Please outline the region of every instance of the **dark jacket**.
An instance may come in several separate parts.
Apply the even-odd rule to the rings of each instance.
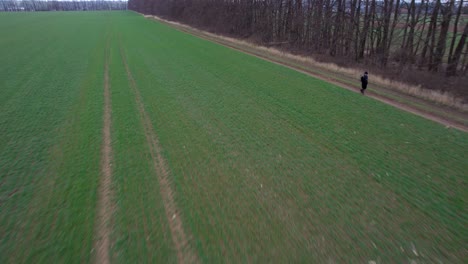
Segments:
[[[366,88],[368,84],[368,75],[363,75],[362,77],[361,75],[361,80],[362,88]]]

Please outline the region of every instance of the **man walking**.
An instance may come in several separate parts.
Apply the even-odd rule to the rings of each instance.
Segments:
[[[366,71],[362,77],[361,75],[361,87],[362,89],[360,90],[363,95],[367,87],[368,83],[368,72]]]

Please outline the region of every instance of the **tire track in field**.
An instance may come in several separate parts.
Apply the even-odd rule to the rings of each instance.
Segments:
[[[103,123],[102,135],[103,139],[101,154],[101,174],[98,193],[98,208],[95,233],[97,236],[94,243],[94,248],[96,251],[96,255],[95,262],[101,264],[106,264],[110,263],[109,249],[110,247],[110,224],[112,213],[112,202],[111,204],[112,194],[111,186],[112,180],[112,170],[111,166],[112,158],[111,131],[111,105],[110,90],[109,75],[110,53],[110,41],[109,38],[106,47],[104,78],[104,100]]]
[[[158,176],[161,196],[164,205],[165,211],[171,234],[172,239],[177,253],[178,263],[192,263],[199,262],[198,257],[194,250],[189,245],[186,233],[184,231],[183,225],[174,197],[174,192],[171,187],[169,171],[167,163],[160,152],[162,152],[157,135],[154,130],[152,123],[147,113],[144,108],[142,98],[138,89],[134,78],[128,65],[125,54],[120,43],[120,50],[122,61],[125,67],[128,79],[132,90],[134,94],[140,116],[144,129],[146,139],[149,146],[153,166],[155,171]]]

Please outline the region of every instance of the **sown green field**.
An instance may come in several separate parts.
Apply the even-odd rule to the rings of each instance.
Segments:
[[[40,13],[0,13],[0,188],[0,263],[68,263],[99,262],[101,210],[109,214],[106,235],[110,241],[104,256],[112,263],[171,263],[206,262],[291,263],[466,263],[468,254],[467,180],[468,176],[468,134],[443,126],[309,76],[180,32],[131,12],[44,12]],[[106,99],[110,104],[110,160],[111,182],[106,185],[109,189],[110,204],[101,205],[104,160]]]

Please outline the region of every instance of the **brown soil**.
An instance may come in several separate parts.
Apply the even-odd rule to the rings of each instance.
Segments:
[[[109,78],[109,41],[106,50],[106,55],[104,79],[104,104],[103,127],[103,140],[101,158],[101,175],[99,187],[98,200],[97,231],[97,238],[95,241],[94,248],[96,251],[96,263],[110,263],[109,255],[110,241],[110,229],[109,225],[112,213],[111,210],[112,206],[111,201],[112,194],[111,190],[112,174],[111,162],[112,160],[111,130],[111,104]]]
[[[192,263],[199,262],[198,257],[189,244],[186,233],[184,231],[182,220],[174,198],[174,193],[171,186],[169,170],[167,163],[161,153],[162,152],[157,135],[154,130],[152,123],[146,111],[139,91],[134,78],[129,67],[122,47],[120,47],[121,56],[127,73],[127,77],[130,83],[131,88],[135,96],[136,101],[141,120],[144,127],[146,140],[149,146],[153,166],[159,180],[160,190],[165,210],[166,216],[170,229],[173,242],[177,253],[178,263]]]
[[[204,35],[197,30],[193,30],[188,26],[180,25],[169,23],[164,20],[151,16],[150,18],[170,26],[178,30],[209,41],[214,42],[232,49],[248,54],[273,63],[284,66],[297,71],[328,82],[349,90],[359,93],[359,89],[354,88],[343,82],[335,78],[331,78],[326,76],[304,70],[294,66],[294,61],[289,64],[269,56],[264,56],[257,53],[254,53],[224,39],[217,39],[211,36]],[[422,109],[414,107],[412,105],[403,103],[387,97],[368,91],[367,90],[366,96],[403,110],[417,115],[444,125],[447,128],[454,128],[468,133],[468,126],[462,123],[447,119],[451,115],[460,116],[461,113],[440,107],[441,112],[445,115],[438,115]],[[424,100],[393,91],[388,91],[389,94],[393,94],[408,101],[420,102]],[[433,107],[438,107],[434,105],[430,105]]]

